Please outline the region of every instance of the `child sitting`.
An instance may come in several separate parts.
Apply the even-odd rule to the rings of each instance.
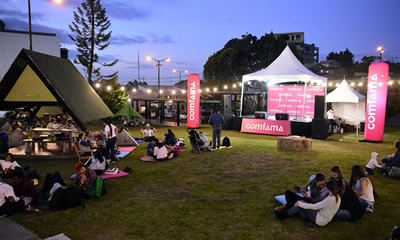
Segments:
[[[378,168],[382,168],[383,164],[377,161],[377,156],[378,158],[379,154],[375,152],[372,152],[371,155],[371,159],[366,166],[365,170],[368,174],[369,175],[373,175],[374,173],[373,169]]]

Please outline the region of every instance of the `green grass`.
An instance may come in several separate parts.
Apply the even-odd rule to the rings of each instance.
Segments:
[[[43,238],[63,232],[70,238],[74,239],[388,239],[393,225],[399,225],[400,207],[399,181],[376,174],[372,178],[379,196],[376,200],[374,213],[365,215],[362,219],[354,223],[344,222],[334,222],[325,227],[307,228],[299,218],[292,218],[282,221],[275,220],[273,208],[279,205],[273,198],[291,188],[293,184],[304,185],[311,174],[321,172],[328,176],[330,168],[335,165],[341,166],[347,179],[350,178],[352,164],[366,165],[373,150],[383,156],[394,152],[393,142],[400,136],[400,129],[387,129],[384,142],[378,144],[357,142],[364,136],[354,134],[336,135],[327,141],[313,140],[313,150],[309,152],[299,152],[276,150],[276,137],[241,133],[233,131],[223,131],[223,137],[228,135],[234,148],[199,154],[190,152],[190,148],[183,150],[179,157],[170,161],[154,163],[145,163],[138,160],[139,156],[145,154],[146,144],[141,144],[134,152],[115,164],[121,169],[127,166],[133,168],[133,174],[124,178],[106,180],[107,195],[102,196],[101,201],[86,201],[86,209],[77,208],[59,212],[48,211],[32,215],[18,214],[10,218]],[[71,160],[33,161],[20,161],[21,165],[36,168],[43,177],[48,172],[60,171],[65,179],[73,173],[76,159]],[[187,138],[186,128],[174,128],[176,136]],[[211,137],[211,128],[204,126],[201,130]],[[158,129],[157,135],[160,139],[167,128]],[[138,129],[132,129],[133,136],[138,136]]]

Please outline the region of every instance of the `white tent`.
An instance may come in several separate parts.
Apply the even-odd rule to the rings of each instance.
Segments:
[[[333,91],[326,96],[326,102],[332,103],[332,107],[336,116],[340,117],[346,121],[346,123],[353,125],[361,121],[365,120],[365,96],[362,95],[350,86],[346,80],[343,80],[339,86]]]
[[[241,102],[241,106],[240,113],[242,113],[243,101],[244,82],[252,80],[256,80],[261,81],[268,82],[268,85],[270,85],[288,82],[296,82],[300,81],[305,83],[305,90],[306,92],[307,83],[313,84],[317,84],[326,86],[327,78],[317,75],[306,68],[296,57],[290,49],[288,45],[274,62],[273,62],[266,68],[253,73],[247,74],[242,76],[242,85]]]

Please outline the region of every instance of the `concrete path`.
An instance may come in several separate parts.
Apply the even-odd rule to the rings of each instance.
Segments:
[[[38,236],[29,231],[20,225],[12,221],[6,217],[0,217],[0,239],[15,240],[41,240]]]

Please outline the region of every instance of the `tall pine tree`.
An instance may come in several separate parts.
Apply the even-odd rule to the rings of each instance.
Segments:
[[[117,82],[117,77],[118,71],[110,75],[102,75],[100,72],[100,66],[109,67],[114,65],[119,61],[117,60],[110,63],[100,63],[97,51],[103,50],[109,46],[108,42],[111,36],[111,31],[107,31],[111,24],[111,23],[106,14],[106,9],[101,5],[100,0],[83,0],[83,1],[80,7],[78,6],[77,11],[74,11],[74,20],[69,27],[74,36],[70,35],[69,36],[75,43],[78,51],[77,60],[74,60],[74,63],[82,65],[88,81],[93,86],[94,82],[100,82],[104,83],[105,80],[112,80]]]

